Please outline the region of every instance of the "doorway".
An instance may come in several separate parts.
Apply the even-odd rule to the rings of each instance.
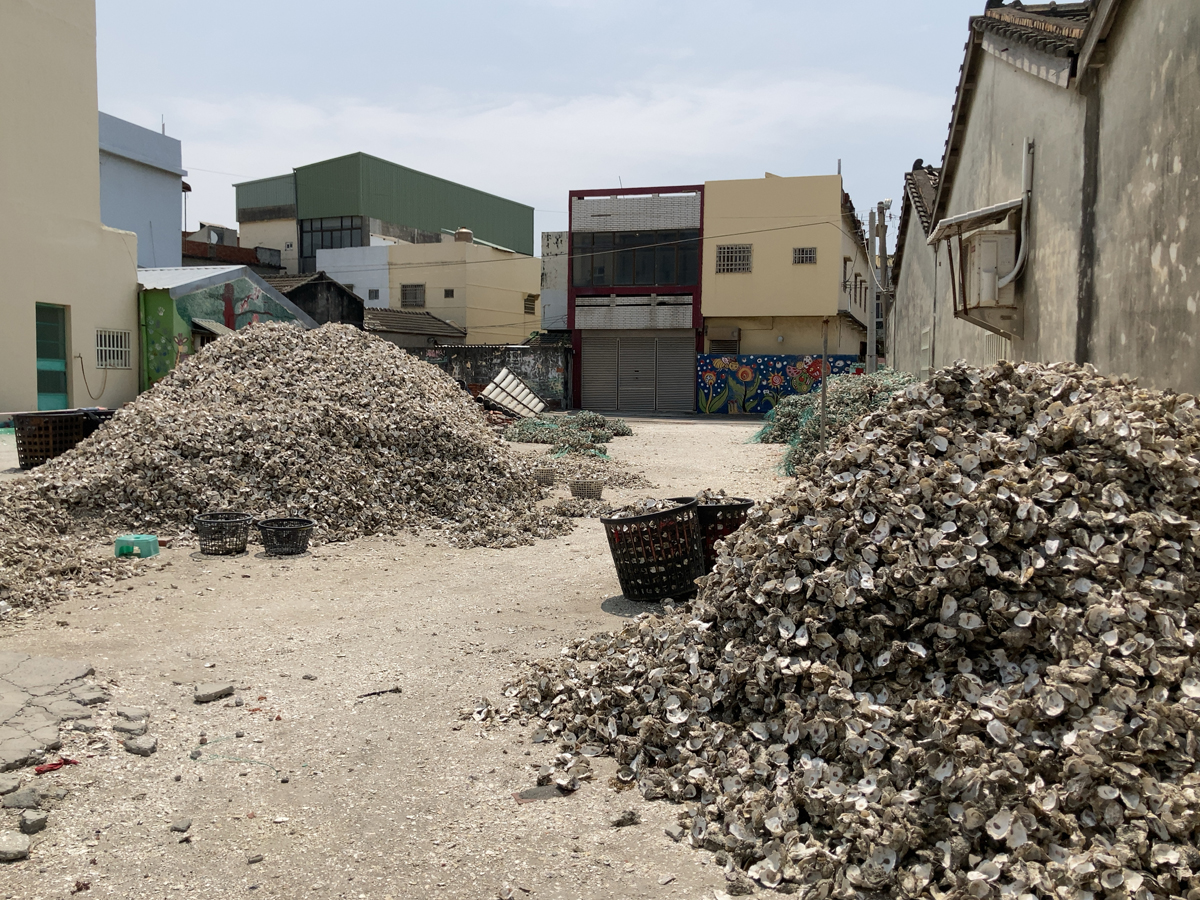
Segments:
[[[37,409],[41,411],[65,409],[69,406],[67,379],[67,358],[66,307],[46,304],[36,304]]]

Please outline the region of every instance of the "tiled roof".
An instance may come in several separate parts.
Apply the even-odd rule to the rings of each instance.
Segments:
[[[283,275],[263,276],[266,281],[285,295],[297,288],[325,276],[324,271],[303,275]]]
[[[370,331],[458,338],[465,337],[466,331],[425,311],[366,308],[364,312],[364,330]]]
[[[914,161],[913,171],[905,173],[905,191],[902,203],[895,250],[893,257],[893,275],[892,284],[896,283],[903,261],[908,221],[915,212],[925,235],[929,234],[934,224],[932,211],[940,178],[940,171],[932,166],[925,166],[922,159]]]

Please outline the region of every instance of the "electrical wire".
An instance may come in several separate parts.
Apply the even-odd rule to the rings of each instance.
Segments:
[[[104,367],[104,375],[102,383],[100,395],[92,395],[87,381],[83,358],[81,354],[76,354],[75,358],[79,360],[81,368],[81,373],[85,384],[85,388],[91,400],[96,401],[100,399],[104,395],[106,388],[108,367]]]

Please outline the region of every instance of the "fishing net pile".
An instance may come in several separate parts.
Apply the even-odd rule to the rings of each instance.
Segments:
[[[328,325],[310,332],[273,322],[244,329],[215,342],[186,361],[73,450],[0,487],[0,592],[21,601],[69,586],[61,583],[87,574],[80,541],[63,536],[81,535],[108,540],[125,531],[171,534],[187,528],[197,512],[230,508],[258,516],[301,515],[317,521],[317,540],[338,540],[415,528],[442,528],[458,543],[510,546],[569,531],[570,524],[537,508],[542,493],[533,479],[531,462],[507,448],[487,426],[479,406],[441,370],[351,326]]]
[[[905,389],[840,436],[799,475],[795,489],[753,510],[746,525],[720,545],[719,560],[692,603],[662,615],[644,615],[619,632],[580,641],[506,689],[514,710],[536,722],[534,740],[557,743],[556,767],[604,753],[617,757],[620,778],[650,797],[680,803],[681,840],[714,851],[732,879],[750,879],[806,897],[1058,898],[1199,896],[1200,892],[1200,644],[1196,542],[1200,533],[1200,424],[1195,399],[1100,377],[1089,367],[1003,363],[981,370],[957,364]]]
[[[819,451],[820,431],[820,390],[787,396],[767,415],[765,425],[755,436],[755,440],[764,443],[779,443],[791,445],[784,458],[783,469],[791,476]],[[856,422],[869,412],[887,403],[894,394],[915,380],[908,373],[882,369],[874,374],[830,376],[827,388],[827,436],[831,436]]]
[[[623,419],[606,417],[594,412],[584,411],[576,414],[556,417],[540,417],[520,420],[506,429],[503,435],[506,440],[516,443],[542,443],[551,445],[551,452],[589,452],[604,455],[604,446],[614,437],[629,436],[633,434],[632,430]]]

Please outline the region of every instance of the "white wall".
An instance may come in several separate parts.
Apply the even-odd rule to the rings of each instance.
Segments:
[[[542,267],[541,290],[542,330],[567,330],[568,313],[568,300],[567,296],[569,269],[567,231],[542,232],[541,263]]]
[[[317,250],[316,261],[317,269],[325,271],[331,278],[347,286],[353,285],[353,290],[364,302],[367,308],[390,308],[389,275],[389,246],[378,246]],[[370,300],[370,289],[379,289],[379,295],[377,300]]]
[[[182,195],[181,141],[101,112],[99,116],[99,145],[101,221],[108,227],[135,232],[138,237],[138,265],[144,267],[177,267],[181,265]]]

